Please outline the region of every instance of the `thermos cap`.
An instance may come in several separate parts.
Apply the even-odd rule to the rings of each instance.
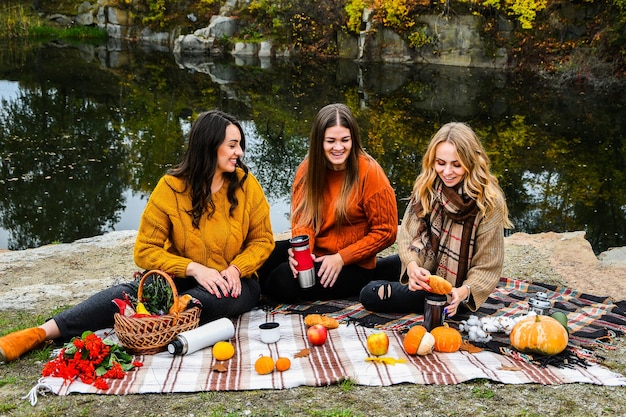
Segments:
[[[438,294],[428,293],[425,298],[427,303],[432,304],[436,304],[438,305],[447,302],[447,296]]]
[[[175,339],[169,343],[167,347],[168,352],[171,354],[179,354],[182,352],[183,348],[183,344],[180,339]]]
[[[289,240],[291,246],[296,247],[304,246],[308,245],[309,241],[309,239],[308,235],[300,235],[294,237]]]

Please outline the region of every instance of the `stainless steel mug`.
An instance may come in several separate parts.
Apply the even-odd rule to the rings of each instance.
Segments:
[[[310,250],[309,239],[308,235],[300,235],[290,239],[290,243],[294,254],[294,257],[298,264],[296,268],[298,272],[298,279],[301,288],[309,288],[315,285],[315,270]]]

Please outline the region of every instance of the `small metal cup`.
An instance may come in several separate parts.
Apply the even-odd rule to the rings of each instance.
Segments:
[[[444,307],[447,302],[447,297],[444,295],[432,294],[428,294],[425,299],[424,310],[424,326],[429,332],[436,327],[442,326],[444,322]]]

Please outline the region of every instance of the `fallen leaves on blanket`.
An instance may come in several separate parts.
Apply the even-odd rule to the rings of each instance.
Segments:
[[[483,349],[474,345],[468,341],[464,340],[461,345],[460,350],[465,351],[469,353],[477,353],[482,351]]]
[[[310,353],[310,349],[308,348],[304,348],[299,352],[294,355],[294,358],[298,358],[307,357]]]
[[[389,365],[394,365],[398,363],[406,363],[406,359],[400,358],[400,359],[389,357],[367,357],[364,361],[369,362],[381,363]]]
[[[219,372],[227,372],[228,368],[222,363],[216,363],[211,369],[212,371]]]
[[[507,371],[520,371],[523,370],[519,367],[510,365],[506,365],[502,364],[498,369],[498,370]]]
[[[310,327],[317,324],[321,324],[328,329],[334,329],[339,327],[339,323],[336,319],[323,314],[310,314],[305,316],[304,320],[306,325]]]

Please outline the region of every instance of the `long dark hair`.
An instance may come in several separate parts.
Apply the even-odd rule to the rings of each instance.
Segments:
[[[310,136],[310,145],[308,154],[306,158],[308,160],[307,173],[303,178],[304,183],[297,186],[305,186],[305,195],[298,207],[294,207],[294,216],[300,218],[300,225],[311,225],[317,234],[321,225],[323,206],[330,203],[323,201],[323,196],[326,178],[326,169],[328,165],[324,150],[325,131],[329,128],[338,125],[349,129],[352,142],[352,147],[347,162],[346,173],[340,194],[337,202],[336,219],[339,224],[345,224],[349,222],[347,212],[348,200],[353,197],[352,192],[354,186],[359,182],[359,155],[367,155],[362,146],[360,130],[357,122],[353,114],[345,104],[335,103],[324,107],[318,112],[312,125]]]
[[[200,114],[192,125],[189,135],[188,145],[182,161],[176,166],[169,170],[168,174],[185,180],[187,184],[191,188],[192,208],[191,213],[193,226],[198,229],[201,216],[206,212],[209,218],[215,212],[215,205],[212,199],[211,186],[217,167],[217,151],[220,145],[225,141],[226,129],[230,124],[236,126],[241,134],[240,148],[245,151],[245,138],[243,130],[239,123],[233,116],[218,110],[212,110]],[[236,172],[226,172],[221,174],[228,185],[227,196],[230,206],[231,216],[238,203],[235,192],[238,187],[242,188],[247,178],[249,169],[239,157],[236,165],[243,170],[244,174],[240,180]]]

